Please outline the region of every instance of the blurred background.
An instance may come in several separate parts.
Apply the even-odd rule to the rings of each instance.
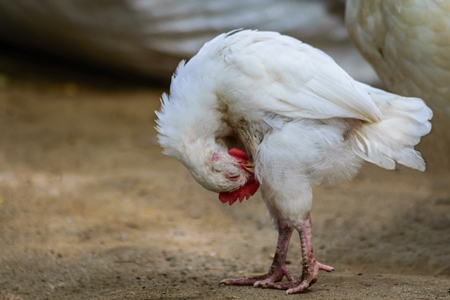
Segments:
[[[0,299],[284,299],[284,292],[249,288],[217,287],[222,278],[263,273],[269,265],[277,237],[259,195],[232,207],[221,205],[216,194],[203,190],[178,161],[163,155],[156,139],[154,110],[159,109],[161,94],[168,89],[171,76],[180,60],[192,57],[204,43],[220,33],[239,28],[276,31],[293,36],[325,51],[356,79],[379,87],[383,86],[372,68],[362,57],[350,41],[344,22],[345,0],[249,0],[245,1],[169,0],[0,0]],[[429,136],[420,146],[427,161],[434,161],[430,171],[422,173],[400,167],[392,172],[367,164],[353,182],[337,187],[317,188],[313,214],[315,251],[320,260],[335,267],[336,272],[322,275],[311,291],[300,296],[306,299],[427,299],[448,297],[450,269],[449,235],[450,213],[449,168],[434,151],[436,143],[445,155],[449,145]],[[301,274],[300,245],[294,237],[288,259],[291,272]],[[441,117],[441,128],[448,128],[448,118]]]
[[[321,48],[330,54],[354,76],[367,82],[374,82],[376,78],[372,69],[365,64],[356,50],[350,45],[344,22],[344,1],[296,1],[282,0],[216,1],[194,0],[187,2],[172,0],[101,0],[97,1],[45,0],[37,2],[22,0],[14,1],[0,0],[0,21],[1,63],[4,76],[16,72],[6,56],[37,64],[63,64],[72,69],[88,68],[92,71],[103,71],[110,75],[125,78],[130,76],[158,82],[167,83],[179,61],[193,56],[205,42],[219,34],[238,28],[242,28],[277,31],[290,35]]]

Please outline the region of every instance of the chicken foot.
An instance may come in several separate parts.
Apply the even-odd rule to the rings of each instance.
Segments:
[[[293,276],[289,272],[286,266],[286,257],[289,244],[291,236],[292,236],[293,228],[288,225],[285,220],[278,220],[278,231],[279,233],[277,245],[273,261],[268,273],[263,275],[252,277],[239,278],[233,279],[226,279],[222,280],[219,284],[234,285],[252,285],[256,287],[263,286],[268,283],[274,283],[278,282],[282,280],[285,275],[289,281],[293,281]]]
[[[317,281],[319,270],[323,270],[329,272],[334,271],[334,268],[330,266],[322,264],[316,261],[313,252],[312,244],[311,221],[310,215],[308,215],[306,219],[299,225],[294,227],[299,231],[301,244],[303,265],[302,276],[298,280],[287,283],[275,282],[266,282],[260,286],[266,288],[270,288],[286,290],[286,294],[293,294],[301,292],[305,290]]]

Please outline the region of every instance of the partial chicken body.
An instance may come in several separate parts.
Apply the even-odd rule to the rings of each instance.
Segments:
[[[349,34],[357,47],[374,68],[382,81],[390,91],[403,95],[420,97],[428,101],[432,106],[446,111],[447,117],[450,116],[450,2],[438,0],[423,1],[419,0],[392,0],[388,1],[374,0],[347,0],[346,13],[346,23]]]
[[[226,279],[221,282],[231,285],[250,285],[283,289],[289,294],[303,291],[317,280],[319,270],[332,271],[333,267],[317,262],[312,251],[311,230],[312,187],[324,184],[335,184],[349,180],[355,175],[364,160],[388,169],[394,169],[396,162],[421,171],[425,170],[425,163],[414,147],[430,130],[431,111],[421,99],[397,96],[355,81],[325,53],[295,39],[272,32],[238,30],[219,36],[209,42],[187,63],[181,62],[173,77],[169,95],[163,95],[163,104],[158,116],[159,141],[167,155],[175,157],[188,168],[195,179],[205,188],[218,193],[221,201],[231,203],[250,197],[260,186],[263,199],[279,232],[278,242],[273,263],[267,274],[250,278]],[[303,269],[301,277],[296,281],[288,271],[285,262],[289,241],[294,230],[299,232],[302,249]],[[243,149],[228,149],[218,143],[216,139],[234,137]],[[291,282],[281,283],[284,276]]]

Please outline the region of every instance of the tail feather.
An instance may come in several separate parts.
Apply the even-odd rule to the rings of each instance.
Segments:
[[[364,123],[356,132],[352,147],[354,152],[362,158],[368,161],[387,169],[395,169],[396,162],[408,167],[422,171],[426,170],[425,163],[420,153],[413,148],[420,142],[421,137],[429,133],[431,129],[431,124],[432,112],[420,98],[403,97],[361,84],[361,85],[370,95],[379,108],[383,115],[381,121],[372,123]]]

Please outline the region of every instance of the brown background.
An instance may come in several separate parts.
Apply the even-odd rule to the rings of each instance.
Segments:
[[[220,203],[216,194],[203,190],[178,161],[162,155],[156,140],[153,111],[159,108],[160,89],[124,84],[120,81],[107,82],[89,77],[47,76],[44,69],[28,68],[14,76],[0,76],[0,299],[286,299],[283,291],[238,287],[217,286],[221,278],[263,273],[269,268],[276,241],[276,232],[272,227],[259,194],[247,201],[229,206]],[[314,245],[318,260],[335,267],[336,271],[330,274],[322,273],[317,283],[304,294],[289,297],[307,299],[447,299],[450,295],[450,172],[430,170],[422,173],[401,167],[394,171],[389,171],[367,164],[352,182],[336,187],[322,187],[315,190],[313,216]],[[291,270],[297,276],[301,273],[299,240],[294,236],[288,257]],[[434,143],[440,142],[430,134],[419,147],[431,156]]]

